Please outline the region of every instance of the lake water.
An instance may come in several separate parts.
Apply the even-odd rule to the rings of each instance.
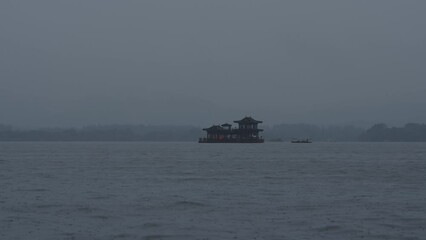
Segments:
[[[240,144],[154,143],[80,143],[0,143],[0,239],[263,239],[267,240],[278,239],[426,239],[426,143],[329,143],[295,144],[286,143]]]

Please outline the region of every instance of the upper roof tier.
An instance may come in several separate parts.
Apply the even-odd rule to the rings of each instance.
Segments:
[[[214,125],[208,128],[205,128],[202,130],[207,131],[219,131],[224,130],[224,128],[218,125]]]
[[[234,123],[243,124],[255,124],[262,123],[262,121],[260,121],[256,120],[249,116],[248,118],[247,116],[245,117],[244,118],[240,120],[234,121]]]

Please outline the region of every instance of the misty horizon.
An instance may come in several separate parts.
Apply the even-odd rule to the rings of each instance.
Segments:
[[[284,123],[304,123],[324,125],[353,125],[367,127],[379,122],[397,126],[412,122],[425,124],[426,84],[426,33],[424,29],[426,1],[385,1],[264,1],[260,2],[234,1],[199,2],[195,1],[76,1],[68,2],[48,1],[0,2],[0,29],[2,33],[0,45],[0,123],[29,128],[50,127],[79,127],[94,124],[135,124],[208,126],[212,124],[239,119],[243,116],[252,116],[269,125]]]
[[[148,123],[136,122],[132,123],[128,122],[116,123],[96,123],[76,125],[49,125],[45,124],[35,125],[20,125],[8,123],[0,123],[0,127],[13,129],[18,130],[26,130],[59,129],[78,129],[94,127],[119,127],[132,126],[155,127],[190,127],[202,129],[202,128],[209,127],[215,125],[220,125],[226,123],[232,122],[234,121],[219,120],[217,121],[210,121],[203,125],[199,124],[181,123]],[[270,128],[282,125],[307,125],[321,127],[354,127],[362,129],[367,129],[375,125],[380,124],[384,124],[390,127],[403,127],[408,124],[426,124],[426,122],[403,122],[396,124],[391,124],[387,122],[376,122],[358,121],[335,123],[329,123],[301,122],[277,122],[275,123],[265,123],[259,124],[264,128]],[[231,126],[235,127],[238,125],[234,124]]]

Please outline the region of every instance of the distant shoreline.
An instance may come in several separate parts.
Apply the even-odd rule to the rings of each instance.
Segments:
[[[197,142],[200,137],[204,135],[201,128],[193,126],[157,126],[135,125],[100,125],[77,128],[54,128],[32,129],[19,129],[12,126],[4,125],[0,125],[0,142]],[[324,127],[310,124],[282,124],[271,126],[262,126],[265,130],[263,136],[266,142],[288,142],[295,138],[298,139],[310,138],[315,142],[426,142],[426,124],[409,123],[402,127],[389,127],[385,124],[381,123],[375,125],[368,129],[348,125],[344,126],[333,125]]]

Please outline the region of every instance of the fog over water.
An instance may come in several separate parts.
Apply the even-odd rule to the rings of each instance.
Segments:
[[[408,122],[426,122],[424,107],[426,103],[426,33],[424,29],[426,2],[390,0],[366,1],[106,1],[16,1],[2,0],[0,6],[0,123],[31,127],[52,126],[78,126],[90,124],[130,123],[159,124],[191,124],[199,126],[240,119],[245,115],[251,115],[269,124],[288,122],[302,122],[324,124],[360,124],[382,122],[401,124]]]

